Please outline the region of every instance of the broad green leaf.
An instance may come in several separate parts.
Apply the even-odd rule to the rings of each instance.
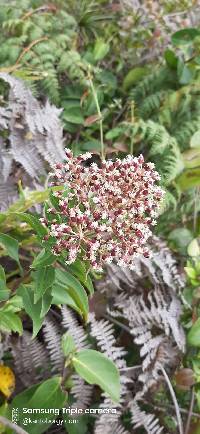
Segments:
[[[200,347],[200,317],[193,325],[189,332],[187,336],[187,341],[189,345],[196,347]]]
[[[9,256],[14,260],[16,261],[20,269],[21,272],[22,270],[19,259],[19,252],[18,254],[19,248],[19,244],[17,240],[13,238],[6,234],[0,234],[0,242],[6,250],[8,255]]]
[[[8,300],[10,295],[10,290],[8,289],[4,289],[6,290],[0,290],[0,302],[5,301],[7,301]]]
[[[79,281],[71,274],[69,272],[60,270],[61,269],[56,269],[56,281],[61,284],[61,285],[66,286],[67,291],[81,311],[84,318],[85,319],[87,319],[88,312],[89,308],[88,303],[88,298],[85,290]]]
[[[200,184],[200,168],[193,168],[195,169],[185,170],[176,180],[176,182],[179,188],[183,191],[187,190],[191,188],[198,187]]]
[[[101,142],[95,139],[92,139],[92,140],[85,142],[82,144],[81,145],[81,150],[92,152],[93,151],[100,151],[101,149]]]
[[[78,424],[73,422],[74,418],[72,416],[66,415],[64,421],[64,425],[66,429],[67,434],[88,434],[89,431],[88,426],[88,419],[89,419],[88,415],[84,414],[80,416],[78,420]]]
[[[84,118],[81,111],[80,107],[75,107],[77,108],[73,108],[65,109],[63,112],[63,119],[71,123],[78,124],[84,124]]]
[[[192,240],[188,246],[187,251],[189,256],[193,257],[197,257],[200,256],[200,249],[199,244],[197,239],[193,239],[195,240]]]
[[[102,60],[108,53],[110,49],[110,44],[106,42],[101,38],[98,38],[95,43],[93,52],[94,60],[97,61]]]
[[[110,130],[106,133],[106,139],[111,140],[118,138],[120,135],[124,133],[125,129],[123,126],[121,127],[116,127]]]
[[[12,312],[6,311],[3,308],[0,312],[0,329],[4,331],[11,331],[19,333],[21,336],[23,332],[23,330],[22,324],[21,320],[17,314]]]
[[[52,288],[52,295],[53,299],[52,300],[52,304],[59,305],[64,304],[69,306],[76,311],[80,315],[82,314],[80,309],[77,305],[74,300],[70,295],[67,290],[66,286],[64,286],[60,284],[54,284]]]
[[[135,67],[128,72],[123,81],[123,89],[126,91],[130,89],[133,86],[140,80],[145,76],[147,75],[148,71],[149,70],[145,67]]]
[[[104,391],[110,396],[113,401],[118,402],[120,397],[120,378],[118,370],[112,361],[99,352],[94,350],[90,350],[86,349],[79,352],[72,358],[73,365],[76,371],[84,380],[90,384],[96,384],[101,387],[103,391]]]
[[[6,283],[6,276],[3,268],[0,264],[0,302],[8,300],[10,294],[10,290],[7,288]]]
[[[188,150],[182,154],[184,165],[185,168],[188,169],[192,169],[200,166],[200,148],[194,148]]]
[[[183,228],[179,227],[181,228],[177,228],[170,232],[169,237],[169,241],[173,242],[173,244],[176,248],[176,249],[182,253],[185,252],[186,254],[187,250],[187,247],[192,240],[193,240],[193,236],[192,232],[189,229],[182,227]]]
[[[0,264],[0,290],[2,290],[6,288],[6,277],[4,269]]]
[[[173,34],[171,38],[173,44],[177,46],[186,45],[192,42],[194,39],[195,38],[200,35],[200,31],[198,29],[194,28],[187,28],[178,31]]]
[[[177,65],[177,62],[178,60],[175,53],[172,50],[168,49],[167,49],[164,54],[165,59],[168,66],[173,69],[176,69]]]
[[[193,148],[200,148],[200,130],[199,130],[195,132],[192,136],[190,140],[190,146]]]
[[[192,69],[188,66],[184,64],[185,63],[180,60],[178,62],[177,71],[178,77],[180,84],[185,85],[190,83],[194,75],[194,73]]]
[[[198,276],[196,276],[196,272],[194,268],[190,267],[184,267],[184,269],[187,275],[190,279],[194,279]]]
[[[42,303],[40,299],[37,303],[34,303],[34,292],[31,286],[29,286],[21,285],[16,292],[22,297],[25,310],[32,320],[33,324],[33,338],[36,336],[39,331],[41,327],[43,322],[43,318],[41,318],[40,313],[41,315]]]
[[[94,292],[94,289],[92,281],[87,270],[86,269],[84,262],[79,259],[76,260],[76,261],[69,266],[68,267],[70,272],[75,275],[78,279],[88,290],[91,296]]]
[[[34,260],[32,264],[31,268],[36,268],[48,266],[52,264],[56,259],[56,257],[50,252],[43,249]]]
[[[50,266],[37,269],[36,271],[31,274],[33,274],[33,278],[35,282],[34,291],[34,302],[36,303],[45,293],[47,289],[53,285],[55,278],[55,270],[53,267]]]
[[[62,349],[65,357],[69,356],[72,352],[74,352],[76,348],[75,343],[73,338],[70,334],[66,333],[62,336]]]
[[[36,419],[45,419],[44,414],[37,414],[25,413],[23,409],[50,409],[48,408],[57,409],[62,409],[65,404],[67,398],[67,394],[62,391],[61,386],[61,377],[53,377],[43,382],[26,390],[20,394],[16,396],[12,402],[12,406],[19,409],[19,419],[18,424],[24,428],[29,434],[40,434],[47,431],[51,423],[46,422],[41,424],[38,423],[36,424],[32,422],[25,426],[23,424],[23,420],[25,417],[29,418],[34,421]],[[52,414],[48,416],[47,420],[54,420],[59,414]]]
[[[196,272],[194,268],[190,267],[184,267],[184,269],[187,275],[190,279],[194,279],[198,276],[196,276]]]
[[[195,393],[195,394],[197,401],[198,410],[200,411],[200,389],[197,389]],[[198,423],[195,427],[195,431],[192,432],[192,434],[200,434],[200,421],[198,421]]]
[[[45,316],[48,312],[52,304],[52,302],[53,298],[51,293],[47,292],[46,292],[42,298],[42,303],[40,317],[42,318],[46,317]]]
[[[23,308],[23,304],[22,297],[21,297],[18,295],[14,295],[14,296],[10,298],[8,302],[7,301],[6,306],[11,305],[14,310],[17,311],[21,310]]]

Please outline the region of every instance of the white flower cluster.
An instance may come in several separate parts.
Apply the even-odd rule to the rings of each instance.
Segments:
[[[58,204],[48,210],[50,218],[41,219],[43,223],[49,230],[48,234],[45,238],[51,239],[53,253],[57,255],[64,254],[67,265],[74,262],[77,257],[81,257],[89,262],[94,269],[101,271],[104,263],[115,261],[118,265],[132,268],[135,258],[139,255],[149,256],[146,243],[151,234],[151,226],[156,224],[156,218],[158,213],[159,203],[163,196],[163,190],[155,184],[159,179],[159,175],[154,169],[154,163],[145,163],[142,155],[135,157],[129,155],[122,160],[118,159],[103,161],[99,168],[96,163],[86,166],[86,161],[93,156],[89,153],[74,157],[70,150],[66,148],[66,162],[57,164],[54,171],[52,185],[57,186],[62,185],[64,190],[53,193]]]

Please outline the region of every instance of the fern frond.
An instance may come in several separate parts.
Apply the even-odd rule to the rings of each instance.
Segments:
[[[42,343],[37,339],[32,340],[30,332],[24,331],[23,336],[22,336],[16,340],[11,338],[11,351],[14,361],[15,369],[19,377],[21,382],[26,386],[30,386],[30,378],[33,385],[48,376],[48,355]]]
[[[136,400],[135,400],[131,403],[130,408],[132,417],[131,418],[132,423],[134,427],[134,428],[143,427],[145,430],[147,434],[158,434],[162,433],[164,428],[160,426],[159,421],[155,416],[155,415],[147,413],[146,412],[141,410]]]
[[[61,335],[59,330],[57,326],[53,321],[48,318],[46,318],[44,322],[43,331],[44,339],[46,343],[46,347],[49,353],[50,358],[52,366],[52,371],[55,372],[55,371],[61,373],[63,369],[64,363],[64,358],[61,347]]]
[[[114,336],[114,329],[112,325],[109,321],[105,320],[96,320],[94,314],[90,313],[88,320],[90,324],[91,328],[91,335],[96,338],[98,345],[103,353],[114,362],[119,369],[125,367],[126,365],[124,358],[126,351],[122,348],[116,346],[116,339]]]
[[[96,422],[94,434],[129,434],[129,432],[123,427],[119,421],[112,421],[112,417],[111,419],[109,414],[109,416],[108,415],[105,417],[106,416],[99,418],[99,420],[97,424]],[[109,421],[108,422],[108,417],[109,417]]]
[[[62,314],[62,324],[64,329],[69,332],[69,333],[73,338],[75,343],[78,350],[90,348],[89,342],[88,344],[87,340],[87,335],[83,327],[79,324],[77,319],[76,318],[74,313],[66,306],[62,306],[61,310]]]
[[[70,392],[75,400],[71,406],[71,408],[85,409],[89,407],[91,404],[92,395],[93,391],[93,385],[90,385],[85,382],[82,378],[77,375],[73,375],[71,378],[73,383],[73,385],[70,391]]]

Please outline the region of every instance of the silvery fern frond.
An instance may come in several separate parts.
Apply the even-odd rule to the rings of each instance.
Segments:
[[[75,374],[71,377],[73,384],[73,385],[70,391],[70,392],[73,396],[75,400],[73,404],[72,403],[71,408],[77,408],[84,409],[88,408],[91,404],[93,389],[94,389],[93,385],[90,385],[85,382],[82,378]]]
[[[41,182],[42,178],[46,178],[48,169],[57,162],[63,160],[65,156],[63,146],[63,129],[59,117],[61,110],[52,105],[47,101],[45,105],[41,105],[22,81],[6,73],[0,73],[0,78],[10,85],[10,89],[7,106],[5,107],[0,107],[0,130],[7,130],[9,134],[6,147],[2,139],[0,143],[0,168],[1,170],[0,183],[5,182],[10,174],[12,162],[18,163],[30,177],[33,182],[36,181]]]
[[[89,343],[87,341],[87,334],[83,327],[84,326],[81,326],[76,318],[74,313],[66,306],[62,306],[61,310],[62,316],[62,325],[65,330],[73,337],[75,344],[78,350],[85,349],[90,347]]]
[[[64,364],[64,358],[61,347],[61,334],[58,328],[57,324],[56,324],[51,320],[47,317],[44,322],[43,329],[43,331],[44,339],[46,343],[46,347],[48,351],[52,366],[52,371],[57,372],[62,372]]]
[[[111,360],[115,363],[119,370],[122,369],[126,370],[127,365],[124,356],[126,355],[126,351],[121,347],[117,346],[116,339],[114,335],[114,328],[112,324],[107,320],[97,320],[94,313],[90,313],[89,316],[88,321],[90,324],[90,335],[96,339],[98,348]],[[127,431],[124,431],[120,424],[120,417],[123,410],[123,403],[124,403],[128,393],[128,384],[133,381],[124,374],[126,373],[120,373],[120,382],[121,386],[120,401],[118,404],[113,403],[111,399],[107,397],[107,394],[102,394],[103,398],[103,402],[100,403],[100,409],[106,412],[106,409],[112,409],[116,411],[109,415],[105,413],[101,414],[97,419],[95,426],[95,434],[106,433],[114,433],[117,428],[122,433]],[[108,421],[108,416],[109,418],[109,424]]]
[[[132,423],[135,429],[136,428],[143,427],[145,430],[147,434],[158,434],[162,433],[164,428],[160,426],[158,418],[155,417],[155,415],[147,413],[146,412],[141,410],[136,400],[135,399],[132,403],[131,401],[130,409],[132,417],[131,418]]]
[[[24,331],[23,335],[17,339],[11,337],[10,341],[11,347],[11,352],[14,360],[15,370],[18,375],[21,382],[26,386],[30,386],[30,379],[33,384],[45,378],[47,372],[48,360],[48,354],[43,344],[37,339],[32,340],[30,332]]]
[[[126,352],[123,348],[116,345],[116,339],[114,336],[114,330],[113,326],[109,321],[105,320],[96,320],[94,313],[90,313],[89,316],[88,321],[91,327],[90,334],[97,340],[98,346],[105,355],[114,362],[119,369],[125,367],[126,363],[124,359]]]
[[[4,107],[0,107],[0,130],[3,130],[8,128],[9,122],[10,117],[11,113],[8,108]]]
[[[62,316],[62,325],[65,331],[66,331],[73,337],[77,350],[86,349],[91,347],[87,341],[88,337],[86,332],[83,327],[79,323],[75,316],[74,312],[66,306],[62,306],[61,310]],[[77,375],[73,375],[72,379],[73,381],[73,385],[70,393],[71,393],[75,400],[71,407],[75,408],[79,408],[86,409],[91,402],[91,398],[93,390],[93,386],[89,385],[81,378]]]
[[[95,429],[94,434],[129,434],[129,432],[123,427],[119,421],[112,420],[112,416],[110,414],[104,417],[101,417],[98,422],[95,426]],[[109,421],[108,419],[109,417]]]

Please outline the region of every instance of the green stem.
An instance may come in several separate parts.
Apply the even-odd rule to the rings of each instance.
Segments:
[[[101,156],[102,160],[105,160],[104,140],[103,135],[103,125],[102,114],[100,108],[97,94],[93,83],[91,75],[89,73],[89,81],[92,92],[96,106],[98,115],[99,117],[100,137],[101,147]]]

